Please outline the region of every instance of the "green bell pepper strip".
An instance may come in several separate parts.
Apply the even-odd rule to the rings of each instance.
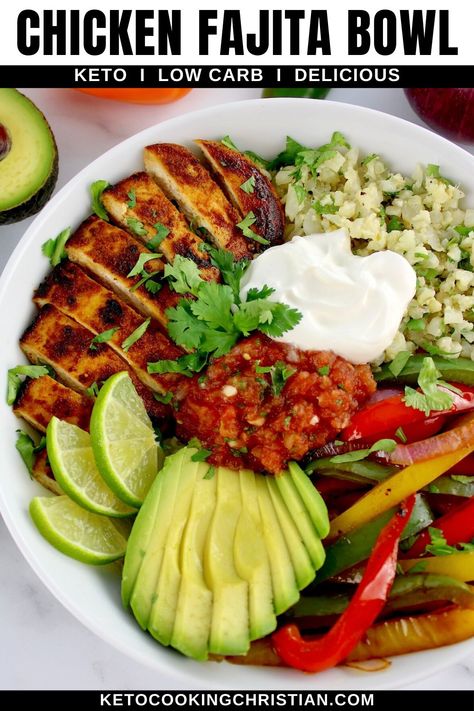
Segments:
[[[445,359],[437,356],[433,356],[433,362],[445,381],[460,383],[467,385],[474,385],[474,361],[466,358],[459,358],[451,360]],[[394,376],[389,368],[390,364],[385,364],[379,372],[374,373],[375,379],[379,382],[386,382],[390,381],[405,384],[411,384],[416,383],[426,355],[415,355],[410,358],[398,376]]]
[[[447,494],[462,497],[470,497],[474,496],[474,476],[463,477],[464,476],[455,474],[453,475],[444,475],[433,481],[431,484],[424,488],[424,491],[435,494]]]
[[[272,88],[263,89],[262,96],[264,98],[290,97],[299,98],[324,99],[330,89],[328,88],[304,87],[283,88],[279,87]]]
[[[331,463],[331,457],[325,457],[310,463],[306,468],[306,473],[309,475],[316,473],[325,476],[330,476],[344,480],[359,483],[370,483],[382,481],[397,471],[399,467],[393,466],[388,466],[367,460],[334,464]]]
[[[474,607],[474,589],[459,580],[445,575],[423,574],[409,574],[396,577],[384,608],[384,613],[388,613],[403,610],[409,610],[429,602],[438,601],[447,601],[465,607]],[[342,593],[335,595],[322,595],[311,597],[303,597],[284,615],[294,620],[305,619],[305,624],[310,623],[311,618],[326,617],[342,614],[348,605],[351,597]],[[313,624],[318,624],[316,619]]]
[[[322,582],[363,561],[368,558],[382,529],[393,516],[396,509],[392,508],[363,526],[348,533],[327,548],[325,563],[318,572],[315,582],[310,585],[311,589]],[[422,496],[417,494],[413,511],[400,537],[402,541],[415,535],[433,522],[433,515],[428,505]]]

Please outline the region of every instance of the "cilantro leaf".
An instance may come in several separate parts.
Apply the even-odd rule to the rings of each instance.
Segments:
[[[430,537],[431,543],[426,546],[425,553],[431,553],[432,555],[439,556],[450,555],[460,552],[457,548],[448,544],[442,531],[435,527],[429,527],[428,530]]]
[[[407,351],[400,351],[395,357],[388,365],[389,370],[396,378],[402,372],[411,357],[411,353]]]
[[[160,282],[154,281],[154,277],[162,273],[160,271],[148,272],[142,271],[143,277],[135,284],[128,290],[133,293],[136,290],[143,285],[150,293],[155,294],[159,292],[163,285]]]
[[[165,405],[170,403],[173,398],[173,393],[170,391],[163,395],[155,392],[153,393],[155,400]]]
[[[421,319],[412,319],[408,321],[407,325],[407,329],[416,332],[422,331],[424,330],[426,326],[425,322],[423,318],[419,318]]]
[[[303,202],[306,197],[308,193],[305,187],[298,183],[292,184],[297,198],[298,204],[304,203]]]
[[[216,472],[216,468],[212,465],[211,465],[208,470],[206,474],[204,475],[203,479],[208,480],[212,479],[214,476]]]
[[[361,165],[367,165],[374,160],[379,158],[378,154],[372,153],[373,154],[369,154],[361,161]]]
[[[453,398],[450,393],[440,389],[440,386],[446,386],[446,384],[440,379],[441,375],[437,369],[431,357],[425,357],[418,378],[418,383],[421,393],[408,386],[405,387],[405,392],[404,401],[407,406],[423,411],[428,417],[431,411],[435,411],[450,410],[453,403]]]
[[[339,211],[339,207],[335,205],[333,200],[331,204],[323,204],[319,201],[315,201],[311,206],[316,212],[316,213],[321,215],[328,214],[335,214]]]
[[[36,365],[20,365],[8,370],[7,379],[7,405],[14,405],[22,381],[20,376],[25,376],[34,379],[43,376],[51,374],[50,368],[46,366]]]
[[[269,170],[276,170],[283,166],[295,164],[297,155],[303,151],[306,150],[304,146],[289,136],[287,136],[285,149],[277,155],[274,159],[269,162],[268,167]]]
[[[33,477],[33,469],[35,461],[35,448],[36,446],[33,440],[27,433],[17,429],[17,438],[15,446],[21,457],[31,477]]]
[[[240,189],[244,191],[244,192],[248,194],[252,194],[254,193],[255,185],[255,177],[253,174],[249,179],[240,185]]]
[[[147,242],[147,248],[153,251],[157,251],[156,250],[164,239],[167,237],[170,231],[167,227],[160,222],[158,222],[153,225],[157,233]]]
[[[263,325],[273,321],[273,316],[272,312],[276,306],[276,302],[272,302],[268,300],[258,299],[259,300],[248,301],[240,305],[239,309],[234,315],[234,322],[236,327],[244,336],[248,336],[250,332],[258,329]]]
[[[97,180],[90,185],[90,191],[92,202],[92,211],[100,218],[106,221],[110,221],[108,215],[102,203],[102,194],[109,185],[108,181],[104,180]]]
[[[392,216],[389,221],[387,225],[387,232],[391,232],[396,230],[401,231],[405,229],[404,223],[398,218],[396,216]]]
[[[94,337],[91,342],[90,347],[89,345],[90,350],[97,350],[97,344],[108,342],[114,335],[119,329],[119,327],[114,327],[99,334]]]
[[[228,331],[233,331],[233,321],[231,308],[234,300],[231,286],[219,284],[215,282],[203,282],[200,286],[198,294],[199,298],[195,301],[190,302],[190,308],[193,314],[201,321],[205,321],[210,328],[217,329],[221,328]]]
[[[210,254],[212,264],[218,268],[225,283],[231,287],[234,295],[235,302],[238,304],[240,301],[240,286],[241,280],[248,266],[249,262],[244,259],[235,261],[231,252],[227,250],[210,247],[208,250]]]
[[[244,155],[248,158],[260,168],[264,170],[269,170],[271,161],[265,159],[261,156],[253,151],[249,150],[244,151]]]
[[[268,245],[271,243],[266,239],[259,235],[249,228],[256,222],[256,218],[254,213],[251,210],[243,219],[243,220],[236,225],[242,232],[244,236],[255,241],[264,245]]]
[[[225,137],[221,139],[220,143],[227,147],[228,148],[235,151],[240,152],[239,150],[229,135],[226,135]]]
[[[318,371],[319,375],[324,376],[325,376],[329,375],[330,371],[330,367],[331,366],[328,365],[318,368]]]
[[[197,319],[191,310],[191,302],[183,298],[176,307],[171,307],[166,310],[166,315],[168,319],[168,332],[170,336],[176,344],[184,348],[191,349],[195,349],[199,348],[206,326]]]
[[[148,236],[148,232],[141,221],[130,216],[127,220],[127,225],[131,230],[134,234],[140,237],[144,237]]]
[[[407,441],[407,437],[402,427],[400,427],[402,426],[398,427],[395,433],[395,435],[402,443],[406,443]]]
[[[279,337],[283,335],[283,333],[292,329],[302,320],[302,314],[297,309],[289,307],[288,305],[277,302],[266,302],[274,304],[272,307],[272,320],[266,323],[262,323],[259,330],[260,330],[270,337]]]
[[[127,194],[129,201],[126,206],[131,209],[132,209],[136,207],[136,193],[134,189],[132,188]]]
[[[153,374],[176,373],[184,375],[187,377],[192,377],[195,373],[200,371],[207,364],[207,358],[201,354],[195,353],[180,356],[175,360],[169,360],[165,359],[147,364],[147,372]]]
[[[185,258],[177,254],[172,264],[165,264],[164,277],[170,278],[170,285],[176,293],[183,294],[191,293],[196,296],[200,286],[204,281],[200,275],[198,267],[192,260]]]
[[[212,353],[216,358],[224,355],[230,351],[237,341],[239,335],[238,331],[229,332],[206,329],[201,342],[200,349],[201,350],[206,353]]]
[[[391,439],[381,439],[376,442],[369,448],[349,452],[331,457],[329,461],[332,464],[339,464],[351,462],[361,461],[371,454],[378,451],[393,452],[396,447],[396,442]]]
[[[460,235],[464,237],[464,236],[468,236],[471,232],[474,232],[474,226],[469,226],[459,225],[453,228]]]
[[[147,262],[157,258],[157,254],[155,253],[152,254],[144,252],[140,254],[140,255],[136,263],[132,269],[127,275],[127,278],[131,278],[140,274],[143,272],[144,266]]]
[[[42,246],[42,252],[50,261],[51,266],[55,267],[68,256],[65,250],[65,245],[72,232],[70,226],[59,233],[56,238],[49,238]]]
[[[212,454],[212,450],[201,448],[191,456],[191,461],[198,462],[206,461],[208,457]]]
[[[440,172],[440,166],[435,164],[428,164],[425,171],[426,176],[435,178],[448,185],[453,184],[450,180],[442,176]]]
[[[272,390],[275,396],[279,396],[281,393],[285,385],[287,380],[296,372],[296,369],[289,366],[282,361],[277,361],[273,367],[271,374],[272,386]]]
[[[265,284],[259,290],[256,286],[248,290],[246,297],[246,301],[248,302],[260,299],[265,299],[269,296],[275,292],[275,289]]]
[[[151,318],[148,318],[139,326],[122,342],[121,347],[127,353],[130,348],[133,345],[143,336],[151,322]]]
[[[85,391],[85,392],[89,397],[93,398],[98,396],[99,392],[99,387],[97,382],[93,382]]]

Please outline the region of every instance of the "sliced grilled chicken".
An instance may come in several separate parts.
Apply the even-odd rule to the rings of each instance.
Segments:
[[[147,362],[177,358],[184,353],[162,333],[155,322],[150,322],[145,332],[128,350],[122,347],[123,342],[144,324],[143,316],[117,298],[117,296],[92,279],[78,266],[67,261],[54,269],[39,287],[34,297],[35,303],[40,306],[51,304],[68,316],[97,335],[115,328],[119,329],[107,340],[107,345],[129,364],[143,383],[158,393],[166,392],[177,379],[177,375],[152,375],[147,372]]]
[[[151,316],[165,326],[166,322],[165,310],[170,306],[174,306],[182,297],[171,291],[165,281],[160,291],[154,295],[143,285],[136,287],[142,278],[141,274],[133,277],[126,276],[133,270],[141,254],[148,254],[149,250],[123,230],[95,216],[90,216],[69,239],[66,245],[66,251],[70,260],[79,265],[116,293],[124,300],[146,316]],[[164,264],[158,257],[145,263],[143,269],[148,275],[162,272]]]
[[[268,178],[261,173],[255,164],[240,152],[230,149],[220,142],[215,141],[197,140],[196,142],[203,152],[219,182],[236,208],[244,215],[252,212],[255,217],[255,221],[250,228],[269,242],[270,246],[282,243],[284,236],[285,217],[283,207],[274,188]]]
[[[37,454],[35,460],[32,470],[33,477],[40,485],[57,495],[63,494],[63,491],[55,479],[51,468],[48,461],[46,449],[44,449]]]
[[[45,432],[48,424],[53,416],[77,426],[84,430],[88,430],[93,401],[91,397],[79,393],[63,385],[49,376],[43,376],[36,379],[27,379],[23,385],[13,408],[16,415],[21,417],[39,431]]]
[[[245,238],[242,232],[236,225],[241,221],[242,217],[234,208],[206,169],[188,149],[180,145],[163,143],[146,147],[144,154],[145,168],[163,190],[166,195],[177,202],[185,215],[199,226],[206,229],[217,246],[229,250],[238,259],[250,256],[255,249],[256,243]]]
[[[127,370],[150,415],[156,418],[164,418],[169,410],[154,398],[153,393],[139,381],[135,374],[120,357],[105,344],[98,344],[97,350],[91,350],[90,345],[95,334],[77,323],[50,305],[46,305],[40,311],[35,320],[22,336],[20,346],[31,363],[48,364],[55,370],[58,377],[63,383],[81,394],[95,383],[100,384],[115,373]]]
[[[202,277],[209,280],[216,280],[220,274],[211,264],[209,254],[203,249],[204,243],[200,237],[190,230],[184,217],[168,199],[148,174],[141,171],[108,188],[102,195],[102,202],[114,221],[143,242],[152,244],[171,264],[177,254],[195,261],[200,269]]]

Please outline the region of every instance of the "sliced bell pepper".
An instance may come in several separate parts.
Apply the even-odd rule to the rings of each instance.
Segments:
[[[326,548],[326,558],[322,567],[318,572],[315,581],[311,584],[310,589],[314,588],[324,581],[337,575],[343,571],[354,566],[363,561],[367,560],[381,531],[395,513],[395,507],[378,516],[361,527],[347,534]],[[401,535],[400,540],[404,540],[415,535],[432,523],[433,516],[429,507],[422,496],[417,495],[412,513]]]
[[[453,546],[459,543],[466,542],[470,542],[474,537],[474,496],[463,502],[453,510],[441,517],[435,520],[433,526],[441,531],[449,545]],[[426,530],[418,536],[412,547],[406,552],[405,557],[410,558],[414,558],[424,554],[426,546],[431,542],[430,532]]]
[[[468,475],[474,476],[474,455],[469,455],[449,470],[448,474],[455,474]]]
[[[357,501],[354,505],[332,520],[329,537],[333,539],[363,525],[374,518],[374,514],[380,514],[397,505],[412,493],[418,491],[451,468],[455,464],[474,450],[474,442],[470,447],[448,453],[442,456],[413,464],[401,470],[377,485]]]
[[[347,657],[347,661],[359,661],[376,658],[387,657],[439,647],[460,642],[474,636],[474,609],[453,608],[447,610],[409,617],[384,621],[374,626],[368,630],[364,638]]]
[[[277,653],[289,666],[309,672],[317,672],[334,666],[344,659],[356,645],[383,609],[395,577],[398,546],[400,536],[413,510],[415,499],[413,494],[404,503],[381,532],[368,561],[362,580],[344,613],[339,618],[329,632],[319,639],[311,641],[304,640],[295,624],[287,625],[276,632],[272,638]]]
[[[458,580],[466,582],[474,581],[474,553],[468,552],[462,552],[446,556],[428,557],[421,559],[401,559],[397,562],[404,572],[409,572],[415,566],[423,572],[449,576]]]
[[[379,439],[391,437],[395,437],[397,430],[401,427],[408,442],[418,441],[438,433],[446,421],[446,416],[474,409],[474,388],[460,384],[454,384],[463,394],[450,393],[453,399],[452,407],[446,411],[433,411],[428,418],[422,410],[418,410],[406,405],[404,401],[404,394],[395,395],[364,407],[356,412],[348,426],[342,433],[341,438],[345,441],[360,439],[372,443]]]
[[[437,356],[433,356],[433,360],[437,370],[440,372],[445,381],[462,383],[468,385],[474,385],[474,361],[468,358],[444,359]],[[401,372],[398,376],[394,376],[390,369],[388,364],[382,367],[381,371],[375,374],[375,379],[379,382],[394,382],[404,384],[411,384],[416,383],[426,355],[420,354],[411,357]]]

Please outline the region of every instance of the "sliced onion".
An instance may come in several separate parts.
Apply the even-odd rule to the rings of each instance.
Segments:
[[[454,427],[451,429],[433,437],[406,445],[398,445],[393,452],[389,454],[389,459],[391,463],[403,466],[408,466],[417,462],[433,459],[468,447],[474,445],[474,413],[470,413],[457,419]]]
[[[378,388],[364,403],[363,407],[365,408],[385,399],[401,395],[403,392],[403,390],[399,388]]]
[[[379,659],[370,659],[362,661],[355,661],[345,662],[344,665],[345,666],[366,672],[376,672],[384,670],[391,666],[391,662],[386,659],[381,658]]]

